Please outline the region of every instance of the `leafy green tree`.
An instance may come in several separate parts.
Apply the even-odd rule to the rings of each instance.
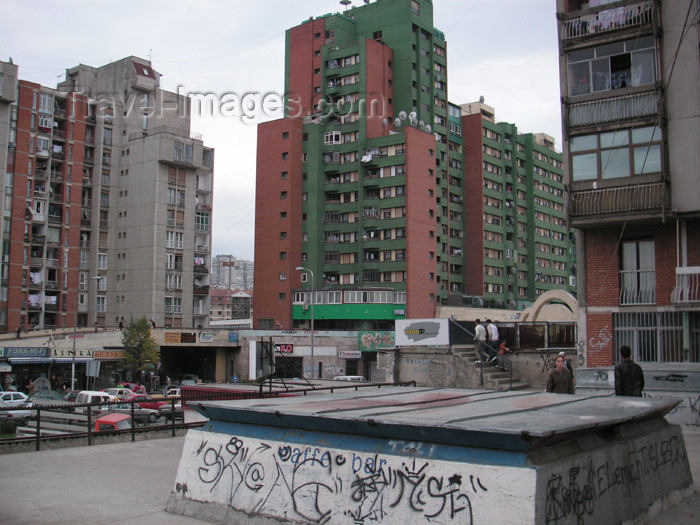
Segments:
[[[155,367],[159,359],[159,351],[157,343],[151,336],[151,323],[145,316],[139,319],[130,321],[125,327],[122,333],[122,345],[125,351],[125,357],[122,363],[125,368],[131,370],[133,378],[137,378],[139,370],[143,370],[149,363]]]

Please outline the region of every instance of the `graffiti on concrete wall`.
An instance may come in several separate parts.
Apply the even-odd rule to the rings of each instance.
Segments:
[[[184,480],[179,472],[176,490],[192,500],[222,503],[237,511],[281,519],[323,524],[328,522],[354,524],[413,522],[450,523],[469,525],[475,523],[475,505],[480,502],[486,512],[497,502],[502,501],[504,489],[512,494],[513,490],[498,483],[526,485],[521,470],[505,467],[499,472],[495,488],[488,478],[493,469],[483,466],[415,458],[300,445],[191,431],[185,449],[190,451]],[[518,508],[514,503],[511,508],[514,517],[523,512],[532,514],[533,509]],[[402,450],[408,443],[395,442],[392,450]]]
[[[608,326],[604,326],[599,332],[596,336],[589,338],[588,345],[590,349],[600,351],[606,349],[612,340],[612,335]]]
[[[677,434],[666,439],[645,443],[624,453],[615,456],[599,457],[588,456],[586,460],[569,466],[568,470],[553,472],[547,483],[546,494],[545,521],[549,524],[577,522],[584,523],[587,516],[592,516],[598,508],[614,506],[619,499],[630,492],[630,487],[638,487],[645,483],[645,478],[666,468],[669,476],[678,463],[686,459],[686,452],[683,442]]]

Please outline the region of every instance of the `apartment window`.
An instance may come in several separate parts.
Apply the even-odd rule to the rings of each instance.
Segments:
[[[53,98],[51,94],[40,93],[40,100],[39,111],[44,113],[53,114]]]
[[[286,280],[286,273],[280,273],[279,276],[279,280]]]
[[[166,234],[166,248],[183,249],[183,233],[179,232],[167,231]]]
[[[190,144],[185,144],[181,142],[176,141],[174,144],[174,160],[177,162],[181,162],[185,163],[192,164],[193,160],[193,146]],[[144,127],[145,130],[145,124]]]
[[[98,256],[98,270],[107,270],[107,254],[103,253],[99,253]]]
[[[605,91],[653,84],[657,80],[656,55],[655,45],[653,36],[626,41],[614,43],[572,52],[567,55],[569,86],[569,94],[573,96]]]
[[[209,213],[203,212],[195,212],[195,230],[202,231],[209,231]]]
[[[287,238],[287,232],[280,232],[279,238],[283,240]]]
[[[288,159],[288,152],[282,152],[282,159]]]
[[[655,304],[655,249],[653,241],[631,241],[622,243],[622,258],[620,304]]]
[[[573,181],[616,178],[652,173],[660,173],[662,169],[662,138],[660,128],[653,126],[640,128],[626,129],[589,135],[572,137],[570,143],[572,174]]]
[[[284,191],[280,192],[280,199],[286,199],[287,197],[287,191]]]
[[[106,296],[97,296],[96,299],[96,311],[99,312],[104,313],[106,310]]]
[[[287,212],[285,211],[281,211],[280,214],[280,218],[287,218]]]
[[[287,131],[283,132],[282,133],[282,139],[288,139],[289,137],[289,132],[285,132]]]

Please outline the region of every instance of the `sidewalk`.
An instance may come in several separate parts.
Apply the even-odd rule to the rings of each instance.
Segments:
[[[33,452],[0,455],[0,522],[4,525],[80,524],[185,525],[204,523],[200,520],[167,513],[163,510],[174,483],[185,437],[68,448]],[[700,522],[700,492],[650,520],[638,520],[636,524],[661,525],[694,525]],[[696,491],[700,490],[700,429],[688,429],[683,432]]]

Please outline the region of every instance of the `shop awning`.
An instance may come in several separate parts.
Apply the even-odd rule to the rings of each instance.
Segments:
[[[9,362],[12,364],[40,364],[63,363],[72,363],[74,358],[9,358]],[[93,358],[75,358],[75,363],[85,363],[93,361]]]

